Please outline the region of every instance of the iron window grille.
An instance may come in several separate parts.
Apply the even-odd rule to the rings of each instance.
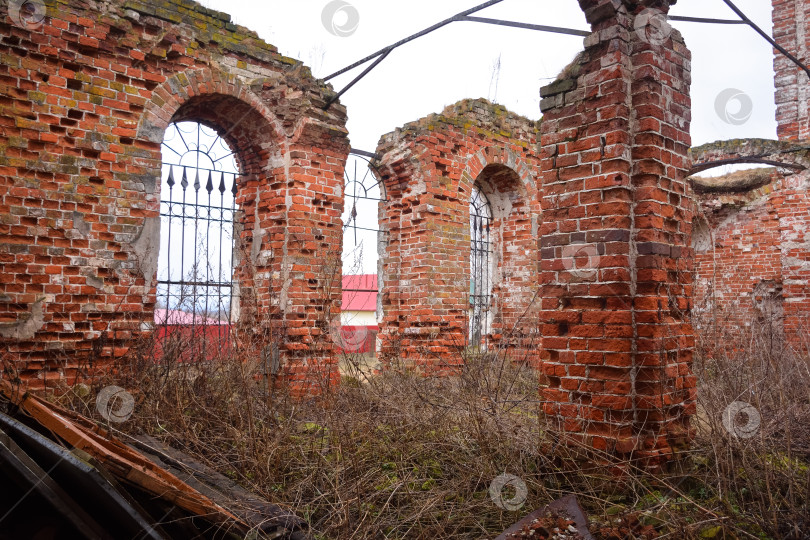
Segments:
[[[230,325],[237,310],[235,288],[233,283],[234,263],[234,241],[238,208],[235,201],[239,183],[239,176],[233,152],[215,131],[195,122],[178,122],[168,126],[162,145],[162,172],[160,209],[161,225],[161,243],[158,269],[156,325],[161,326],[182,326],[201,336],[203,354],[208,357],[206,342],[210,337],[222,344],[229,339]]]
[[[470,319],[469,338],[469,346],[480,347],[484,345],[484,340],[489,331],[489,320],[491,297],[491,275],[490,262],[492,251],[491,233],[492,215],[491,205],[485,195],[478,186],[474,186],[470,200],[470,266],[469,315]]]

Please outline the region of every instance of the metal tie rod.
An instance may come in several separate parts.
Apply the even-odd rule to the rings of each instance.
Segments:
[[[499,3],[504,0],[489,0],[489,1],[455,15],[431,26],[400,41],[386,47],[322,79],[327,81],[350,70],[392,50],[404,44],[414,40],[449,24],[453,22],[459,18],[481,10],[492,5]]]
[[[739,20],[706,18],[683,16],[677,16],[667,15],[668,20],[684,22],[706,23],[711,24],[718,24],[741,25],[747,24],[745,21]]]
[[[489,1],[459,13],[382,49],[322,79],[327,81],[372,60],[377,60],[367,68],[337,94],[328,100],[322,109],[326,110],[348,90],[358,82],[383,60],[396,48],[454,22],[464,21],[486,23],[542,31],[587,37],[591,32],[573,29],[523,23],[476,17],[470,17],[469,15],[501,2],[504,0],[489,0]]]
[[[489,0],[489,1],[462,12],[431,26],[400,41],[386,47],[322,79],[327,81],[367,62],[374,59],[378,59],[376,61],[353,80],[343,89],[336,95],[329,99],[323,107],[325,111],[350,88],[381,62],[388,54],[396,48],[445,26],[470,14],[499,3],[504,0]]]
[[[730,0],[723,0],[740,18],[743,22],[751,27],[758,33],[776,49],[804,71],[810,78],[810,69],[803,63],[775,41],[769,34],[765,32],[748,17]]]
[[[327,81],[372,60],[376,61],[356,77],[345,87],[328,101],[323,107],[325,111],[346,92],[364,77],[380,63],[396,48],[454,22],[460,21],[475,22],[576,36],[587,37],[591,32],[582,30],[509,21],[504,20],[470,16],[470,14],[477,12],[503,1],[504,0],[489,0],[489,1],[457,14],[382,49],[322,79]],[[681,16],[668,16],[668,20],[684,22],[736,25],[747,25],[751,27],[769,42],[775,48],[806,72],[810,78],[810,70],[799,60],[778,44],[752,21],[729,0],[723,0],[742,20],[719,19]]]
[[[589,36],[592,32],[588,31],[566,28],[533,24],[478,17],[463,16],[456,20],[490,24],[527,29],[548,32],[585,37]]]

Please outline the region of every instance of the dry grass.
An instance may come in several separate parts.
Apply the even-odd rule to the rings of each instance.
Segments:
[[[757,329],[734,336],[736,345],[717,351],[716,342],[700,344],[694,368],[699,377],[698,437],[691,451],[682,456],[671,474],[654,475],[624,463],[626,473],[618,478],[612,466],[584,461],[576,451],[562,445],[539,414],[537,374],[496,353],[466,355],[459,377],[435,380],[396,369],[374,376],[353,369],[351,358],[343,358],[344,375],[341,387],[318,401],[298,402],[278,393],[268,396],[256,379],[259,368],[250,358],[205,364],[173,363],[155,364],[134,353],[130,369],[123,370],[113,381],[137,392],[135,415],[118,429],[152,434],[190,453],[272,501],[289,507],[309,521],[318,538],[492,538],[530,511],[568,493],[575,493],[592,518],[592,530],[598,538],[642,538],[641,533],[618,535],[612,524],[623,516],[639,517],[642,523],[653,526],[660,538],[810,538],[808,491],[810,487],[810,374],[807,361]],[[494,504],[487,491],[493,479],[506,471],[524,480],[529,493],[524,508],[509,512]],[[722,421],[722,413],[733,400],[751,403],[761,415],[761,426],[750,439],[731,436]],[[93,407],[92,394],[69,393],[61,398],[82,412],[100,418]]]

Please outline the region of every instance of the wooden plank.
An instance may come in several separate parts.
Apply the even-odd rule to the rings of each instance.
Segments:
[[[212,501],[173,475],[163,470],[141,454],[114,438],[105,430],[87,418],[47,402],[32,394],[19,392],[7,381],[0,381],[0,393],[60,439],[92,456],[116,477],[210,522],[237,528],[245,534],[251,529],[244,521]]]

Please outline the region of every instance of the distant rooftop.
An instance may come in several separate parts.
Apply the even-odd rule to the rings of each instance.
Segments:
[[[344,311],[376,311],[377,303],[377,298],[378,282],[376,274],[364,274],[360,275],[344,275],[342,279],[342,286],[343,290],[341,308]]]
[[[155,309],[154,316],[154,320],[155,324],[188,325],[228,325],[230,322],[204,316],[198,313],[191,313],[179,310]]]

